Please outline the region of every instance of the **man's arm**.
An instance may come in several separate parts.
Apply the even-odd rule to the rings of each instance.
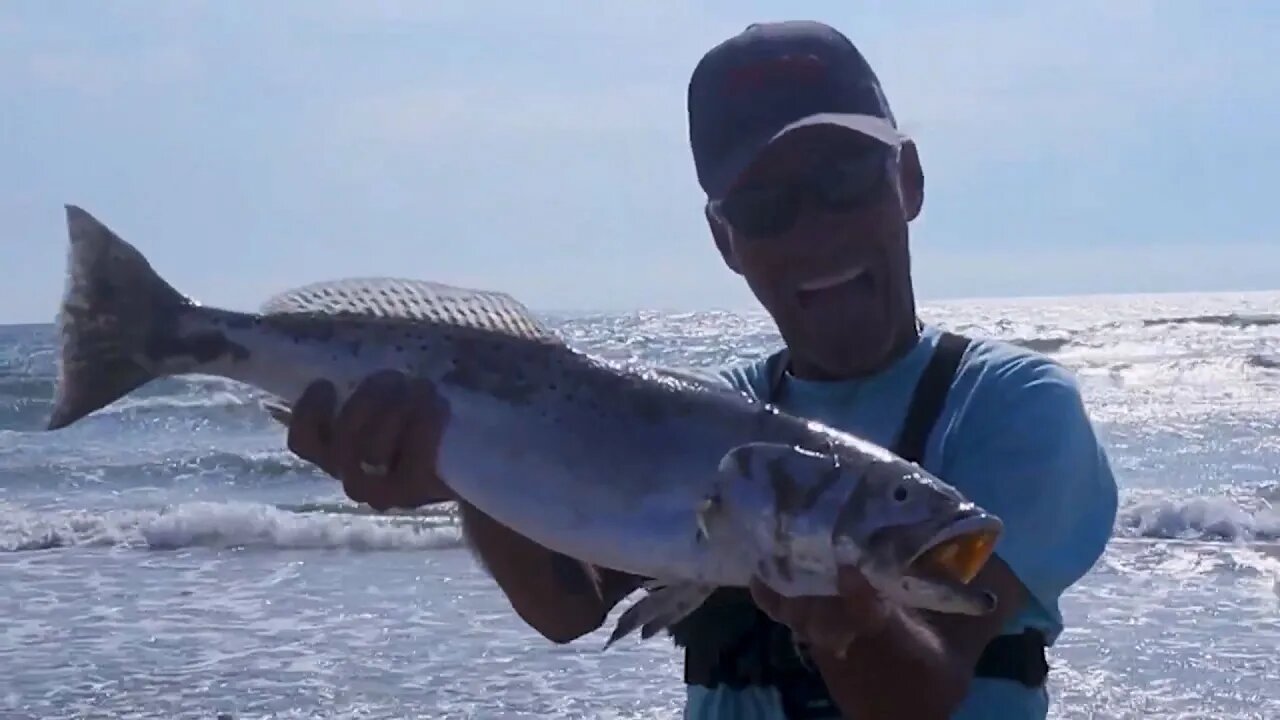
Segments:
[[[549,550],[503,526],[467,503],[458,501],[465,537],[483,565],[506,596],[516,613],[528,624],[545,637],[556,643],[568,643],[599,628],[613,607],[639,586],[640,580],[627,574],[594,567]]]

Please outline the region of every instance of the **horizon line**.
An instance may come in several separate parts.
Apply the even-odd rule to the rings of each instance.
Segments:
[[[953,296],[917,297],[917,304],[923,308],[933,305],[946,305],[994,302],[1018,302],[1118,298],[1157,298],[1199,296],[1205,297],[1220,296],[1247,296],[1280,294],[1280,287],[1265,289],[1231,290],[1196,290],[1093,292],[1045,294],[1011,294],[982,296]],[[547,315],[573,314],[622,315],[640,313],[665,313],[674,314],[712,312],[725,312],[737,314],[757,314],[766,312],[763,307],[753,303],[753,306],[709,305],[699,307],[650,305],[629,308],[589,307],[540,307],[526,305],[532,313]],[[0,328],[10,328],[52,325],[56,323],[55,319],[39,321],[0,321]]]

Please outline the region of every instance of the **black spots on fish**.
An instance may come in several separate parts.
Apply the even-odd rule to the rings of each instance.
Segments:
[[[504,345],[491,342],[486,333],[477,331],[466,333],[457,332],[449,334],[454,338],[451,344],[454,357],[453,365],[441,378],[442,382],[473,391],[481,392],[515,405],[527,405],[533,402],[541,387],[526,375],[512,373],[513,364]]]
[[[343,320],[338,316],[304,313],[292,313],[269,314],[261,316],[260,321],[261,326],[270,329],[287,337],[296,345],[307,343],[326,344],[334,341],[338,336],[338,329]]]

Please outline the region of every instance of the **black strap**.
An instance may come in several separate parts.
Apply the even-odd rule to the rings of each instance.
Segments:
[[[970,342],[968,338],[948,332],[942,332],[936,347],[917,384],[905,419],[894,447],[895,454],[911,462],[922,465],[928,439],[944,406],[951,385]]]
[[[1049,670],[1046,654],[1047,641],[1042,632],[1027,627],[1020,635],[1002,635],[995,638],[986,646],[975,667],[974,677],[1003,679],[1015,681],[1032,688],[1040,687],[1046,680]]]

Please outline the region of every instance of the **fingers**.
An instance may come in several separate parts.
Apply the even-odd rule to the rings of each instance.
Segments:
[[[871,633],[884,624],[890,612],[890,606],[868,581],[862,573],[855,568],[846,567],[841,569],[837,579],[837,588],[847,612],[859,620],[864,632]]]
[[[288,440],[290,450],[342,481],[345,494],[354,501],[367,504],[380,511],[395,507],[412,507],[452,499],[452,495],[435,471],[436,455],[449,408],[427,380],[410,381],[403,373],[385,370],[367,377],[335,413],[336,391],[331,383],[319,380],[307,389],[294,405]]]
[[[824,606],[835,598],[802,597],[786,597],[774,591],[758,579],[754,579],[749,587],[752,597],[763,612],[776,622],[786,625],[803,637],[808,637],[809,627],[813,622],[816,615],[822,613]]]
[[[380,505],[386,492],[381,486],[389,469],[388,462],[395,449],[399,434],[411,408],[405,393],[407,379],[398,372],[385,371],[371,375],[358,386],[339,411],[334,426],[336,464],[347,495],[356,502],[377,501]]]
[[[763,612],[776,622],[786,625],[801,639],[811,645],[834,652],[838,655],[842,655],[855,638],[872,632],[881,625],[888,612],[887,607],[861,575],[855,571],[848,576],[841,575],[838,596],[804,597],[786,597],[774,591],[758,579],[752,581],[750,591],[754,600]]]
[[[367,434],[370,449],[366,451],[369,463],[383,465],[389,469],[385,476],[368,478],[366,503],[380,511],[393,507],[412,507],[452,499],[452,494],[439,479],[436,468],[438,447],[444,424],[447,419],[447,405],[435,392],[429,382],[420,380],[408,383],[400,404],[395,406],[395,411],[373,421]]]
[[[382,405],[369,417],[365,419],[353,437],[364,450],[356,454],[366,470],[370,466],[381,469],[385,478],[396,471],[396,461],[406,435],[404,431],[413,415],[421,409],[415,401],[421,401],[410,390],[408,381],[396,381],[387,385]]]
[[[336,390],[332,384],[324,380],[311,383],[294,404],[287,434],[287,448],[301,458],[316,465],[330,475],[338,475],[331,445],[332,433],[332,422],[336,400]]]
[[[392,471],[394,478],[407,485],[418,489],[417,496],[412,499],[414,505],[453,499],[453,493],[439,476],[437,468],[438,452],[443,430],[449,419],[449,408],[447,402],[435,392],[430,383],[418,380],[410,385],[410,394],[412,410],[400,434],[399,455],[393,462]]]

